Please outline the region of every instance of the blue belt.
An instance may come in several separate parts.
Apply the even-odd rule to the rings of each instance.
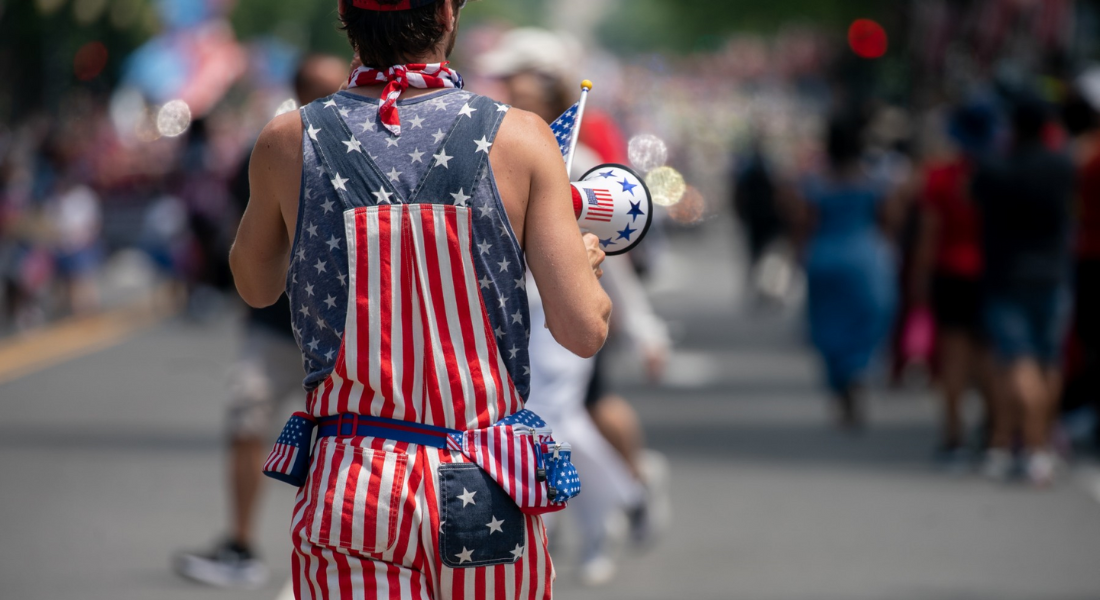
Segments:
[[[318,418],[318,437],[375,437],[439,448],[446,448],[448,435],[462,432],[457,430],[419,423],[352,413],[342,413],[342,414]]]

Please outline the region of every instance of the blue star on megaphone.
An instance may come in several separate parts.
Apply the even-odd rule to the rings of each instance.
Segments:
[[[601,245],[608,255],[622,254],[630,250],[642,240],[650,227],[652,216],[652,201],[650,192],[643,179],[630,168],[616,164],[603,164],[589,171],[577,182],[572,183],[574,190],[574,206],[581,228],[598,236]]]

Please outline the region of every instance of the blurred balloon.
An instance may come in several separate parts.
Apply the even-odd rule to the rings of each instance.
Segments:
[[[89,25],[98,19],[103,13],[107,5],[107,0],[76,0],[73,6],[74,15],[78,23],[82,25]]]
[[[74,59],[74,72],[77,79],[81,81],[89,81],[95,78],[102,72],[106,65],[108,60],[108,51],[105,45],[98,41],[93,41],[82,46],[76,53]]]
[[[669,207],[669,216],[678,223],[685,224],[695,224],[702,220],[706,210],[705,200],[699,190],[692,186],[688,186],[680,201]]]
[[[871,19],[858,19],[851,24],[848,33],[849,44],[854,53],[862,58],[873,59],[882,57],[887,52],[888,42],[887,34],[881,25]]]
[[[644,174],[665,165],[667,161],[667,147],[664,141],[652,134],[640,134],[632,138],[628,144],[628,155],[632,164]]]
[[[645,182],[651,191],[653,203],[664,206],[671,206],[679,202],[685,194],[687,187],[683,176],[672,167],[662,166],[651,171],[646,175]]]
[[[112,95],[109,104],[109,116],[117,134],[124,143],[134,138],[142,122],[147,120],[147,107],[141,92],[135,88],[125,87],[118,87]]]
[[[169,137],[175,137],[180,135],[188,129],[191,123],[191,112],[187,103],[182,100],[172,100],[161,107],[157,114],[156,123],[157,130],[162,136]]]

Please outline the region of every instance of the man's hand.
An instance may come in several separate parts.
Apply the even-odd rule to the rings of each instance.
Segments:
[[[589,262],[594,274],[598,278],[602,277],[603,273],[601,266],[605,259],[606,255],[600,244],[598,237],[590,232],[583,235],[583,239],[586,249]]]

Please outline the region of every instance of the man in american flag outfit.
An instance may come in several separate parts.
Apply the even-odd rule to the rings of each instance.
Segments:
[[[484,470],[448,443],[464,432],[483,431],[514,414],[517,428],[535,422],[522,410],[531,377],[526,346],[532,328],[525,289],[527,265],[541,290],[547,328],[563,346],[583,357],[594,354],[605,341],[610,302],[597,281],[603,256],[597,237],[582,236],[575,221],[568,178],[553,134],[539,117],[461,90],[461,79],[444,61],[454,43],[462,0],[339,0],[341,19],[363,65],[352,72],[347,90],[273,119],[258,139],[251,161],[252,196],[230,258],[239,292],[254,307],[273,303],[285,287],[294,316],[294,330],[305,364],[306,411],[299,417],[319,425],[307,477],[298,494],[292,522],[294,588],[297,598],[551,598],[553,571],[541,518],[506,495],[517,487],[493,482],[527,480],[526,464],[492,433],[468,438],[487,441],[480,451],[497,459]],[[288,473],[301,456],[287,445],[269,464],[277,474]]]

